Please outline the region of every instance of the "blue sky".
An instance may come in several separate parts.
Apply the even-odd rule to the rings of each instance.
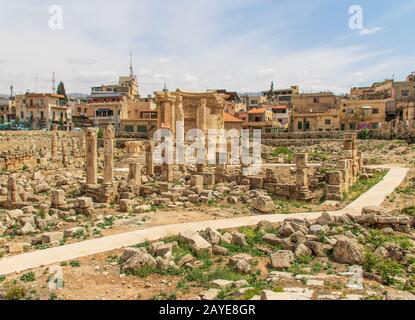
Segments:
[[[34,90],[49,91],[51,75],[55,70],[57,79],[64,81],[68,91],[88,93],[91,86],[116,81],[119,74],[128,74],[128,51],[133,50],[134,67],[139,79],[140,92],[145,95],[162,88],[165,80],[169,89],[200,90],[219,88],[241,91],[257,91],[269,88],[270,81],[275,81],[276,88],[298,85],[302,91],[323,91],[346,92],[351,86],[364,85],[395,75],[395,79],[402,79],[415,69],[415,45],[413,33],[415,29],[415,0],[351,0],[280,1],[272,0],[165,0],[73,1],[17,0],[13,2],[3,1],[0,13],[0,93],[8,93],[10,84],[19,92]],[[56,4],[63,7],[63,30],[49,30],[49,7]],[[363,25],[361,30],[350,30],[348,8],[353,5],[360,5],[363,10]]]

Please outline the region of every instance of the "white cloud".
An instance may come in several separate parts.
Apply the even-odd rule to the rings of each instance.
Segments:
[[[97,62],[96,61],[95,59],[73,58],[68,58],[66,61],[70,64],[82,66],[86,66],[91,65]]]
[[[399,52],[382,52],[380,47],[356,47],[351,41],[333,44],[328,33],[326,45],[303,45],[303,38],[293,36],[293,30],[303,30],[303,21],[311,11],[309,3],[295,18],[266,20],[263,14],[272,16],[272,10],[252,16],[251,9],[259,4],[269,6],[269,2],[262,0],[223,1],[207,0],[194,1],[184,0],[176,2],[172,5],[148,0],[124,0],[121,5],[114,2],[93,0],[89,1],[73,0],[64,3],[64,29],[56,33],[48,29],[47,0],[39,0],[43,5],[26,0],[5,4],[0,12],[0,39],[9,45],[1,47],[1,59],[7,60],[7,73],[0,76],[0,92],[7,92],[10,84],[14,85],[17,92],[34,88],[34,75],[39,74],[39,90],[50,90],[51,73],[55,71],[57,79],[64,81],[68,92],[90,92],[90,87],[108,82],[116,82],[119,75],[129,74],[129,50],[133,50],[133,65],[138,75],[139,89],[144,96],[162,88],[165,80],[170,89],[177,88],[200,90],[208,88],[225,88],[231,90],[256,91],[268,89],[270,80],[275,80],[275,87],[299,85],[301,90],[348,90],[358,79],[371,81],[387,76],[394,67],[413,65],[413,61],[403,61]],[[271,3],[288,14],[298,10],[288,5]],[[21,39],[25,39],[25,46],[31,51],[15,49],[21,47]],[[355,76],[358,71],[362,72],[362,77]],[[385,25],[382,21],[374,25]]]
[[[185,74],[184,76],[185,82],[190,83],[196,83],[198,81],[198,77],[194,75],[190,74]]]
[[[158,65],[165,64],[170,62],[170,58],[162,57],[158,58],[157,58],[153,60],[154,64]]]
[[[376,33],[380,32],[384,30],[382,27],[374,27],[372,28],[365,28],[359,31],[359,34],[364,36],[367,35],[372,35]]]
[[[258,78],[266,78],[273,77],[275,74],[275,70],[272,68],[266,68],[257,71],[256,76]]]

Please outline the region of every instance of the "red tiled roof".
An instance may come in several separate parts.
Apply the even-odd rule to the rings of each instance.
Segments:
[[[267,108],[256,108],[258,109],[253,109],[248,111],[248,114],[258,114],[263,113],[267,111]]]
[[[224,115],[224,122],[243,122],[242,120],[237,118],[233,116],[228,113],[225,112]]]
[[[286,109],[289,107],[287,106],[273,106],[272,109]]]

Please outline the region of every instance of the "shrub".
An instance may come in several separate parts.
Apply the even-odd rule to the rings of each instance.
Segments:
[[[27,293],[26,294],[26,289],[15,281],[11,282],[9,282],[5,284],[4,283],[3,289],[4,287],[4,299],[7,300],[21,300],[25,298]]]
[[[80,267],[80,265],[81,265],[79,261],[75,260],[74,260],[70,262],[69,265],[74,268]]]
[[[357,136],[359,138],[357,139],[366,140],[370,138],[370,131],[368,129],[364,129],[360,131],[359,132]]]
[[[28,272],[24,274],[23,274],[20,279],[21,281],[26,282],[32,282],[36,280],[36,276],[34,272]]]

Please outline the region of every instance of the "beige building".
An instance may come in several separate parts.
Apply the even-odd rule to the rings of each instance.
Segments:
[[[0,120],[2,123],[8,121],[8,115],[10,110],[9,99],[10,98],[4,97],[0,97]]]
[[[299,86],[291,86],[290,88],[280,89],[274,89],[273,86],[273,82],[269,91],[264,91],[260,94],[266,98],[267,103],[273,105],[285,106],[289,106],[291,103],[293,95],[294,96],[299,94]]]
[[[340,129],[340,115],[339,110],[340,98],[332,93],[305,93],[303,94],[292,96],[292,131],[336,131]]]
[[[133,102],[139,101],[138,87],[137,78],[133,75],[128,76],[123,76],[119,77],[118,84],[110,85],[103,85],[99,87],[92,87],[90,97],[89,95],[85,114],[92,123],[96,127],[108,124],[113,125],[116,131],[122,131],[122,120],[128,118],[129,104]],[[80,106],[82,114],[83,106]]]
[[[150,97],[147,98],[134,101],[129,101],[127,107],[127,112],[126,117],[121,119],[121,131],[127,134],[135,133],[140,134],[144,136],[152,136],[153,132],[157,129],[157,114],[156,105],[154,99]]]
[[[72,123],[71,107],[60,104],[60,99],[64,99],[64,96],[50,93],[25,93],[27,94],[17,95],[15,99],[16,113],[16,119],[27,124],[30,127],[34,129],[50,128],[52,124],[60,125],[62,129],[71,129]]]
[[[241,112],[237,113],[237,117],[243,121],[243,128],[252,130],[255,129],[260,129],[264,133],[274,133],[278,129],[282,127],[279,121],[274,119],[273,110],[269,107],[263,107],[261,108],[252,109],[246,112]]]
[[[261,93],[248,93],[246,94],[242,94],[240,97],[242,101],[245,105],[245,110],[248,110],[262,107],[267,102],[267,98],[266,97],[261,95]]]
[[[386,113],[385,111],[388,105],[394,103],[393,99],[368,100],[354,99],[341,99],[340,128],[342,130],[349,130],[372,129],[379,129],[385,121]]]

